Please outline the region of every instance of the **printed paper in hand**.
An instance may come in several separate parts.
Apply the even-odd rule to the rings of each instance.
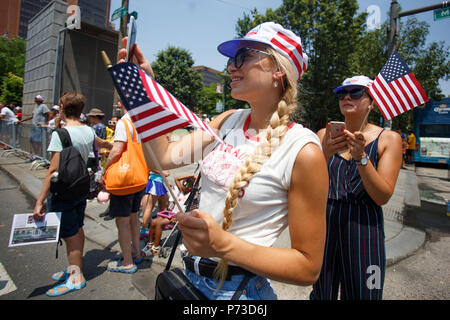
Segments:
[[[57,242],[59,237],[61,217],[61,212],[50,212],[45,214],[44,218],[40,221],[35,221],[32,213],[19,214],[15,214],[13,220],[10,236],[9,247],[21,246],[26,245],[48,243]]]

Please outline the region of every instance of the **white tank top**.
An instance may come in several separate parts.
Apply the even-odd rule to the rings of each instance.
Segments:
[[[252,177],[248,186],[244,188],[232,216],[232,223],[229,232],[251,243],[268,247],[272,246],[281,233],[288,226],[288,194],[293,166],[298,153],[305,144],[312,142],[321,147],[320,141],[315,133],[299,124],[292,124],[279,145],[257,173]],[[225,137],[225,141],[229,146],[222,145],[217,147],[204,158],[202,165],[201,192],[199,209],[209,214],[221,225],[223,221],[223,212],[227,192],[236,172],[243,164],[246,158],[252,154],[258,142],[247,130],[250,119],[250,109],[243,109],[235,112],[225,121],[219,133],[220,137]]]

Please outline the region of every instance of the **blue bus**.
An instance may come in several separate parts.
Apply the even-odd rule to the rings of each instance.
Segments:
[[[435,163],[441,163],[450,165],[450,98],[446,98],[440,101],[429,100],[425,105],[414,109],[414,133],[416,137],[416,148],[414,154],[414,162]]]

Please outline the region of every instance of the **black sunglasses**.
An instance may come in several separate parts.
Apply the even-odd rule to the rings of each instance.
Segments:
[[[267,52],[252,48],[240,48],[236,53],[235,57],[229,58],[229,59],[227,63],[227,68],[233,63],[234,63],[236,68],[241,68],[244,63],[246,57],[249,56],[249,52],[256,52],[261,53],[267,55],[271,55]]]
[[[347,90],[341,90],[336,93],[337,96],[339,100],[343,100],[349,93],[351,99],[357,100],[361,98],[364,94],[366,91],[366,89],[364,88],[355,88],[357,89]]]

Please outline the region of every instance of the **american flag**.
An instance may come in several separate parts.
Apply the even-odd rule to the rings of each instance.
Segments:
[[[133,63],[125,62],[116,65],[108,69],[112,77],[115,86],[122,101],[130,116],[142,142],[146,142],[177,129],[192,125],[208,133],[221,143],[223,143],[222,139],[215,133],[213,129],[206,124],[164,88],[151,78],[141,69]]]
[[[378,106],[385,119],[388,120],[428,101],[428,97],[422,87],[413,74],[407,65],[400,56],[396,50],[389,59],[370,87],[368,91]]]

